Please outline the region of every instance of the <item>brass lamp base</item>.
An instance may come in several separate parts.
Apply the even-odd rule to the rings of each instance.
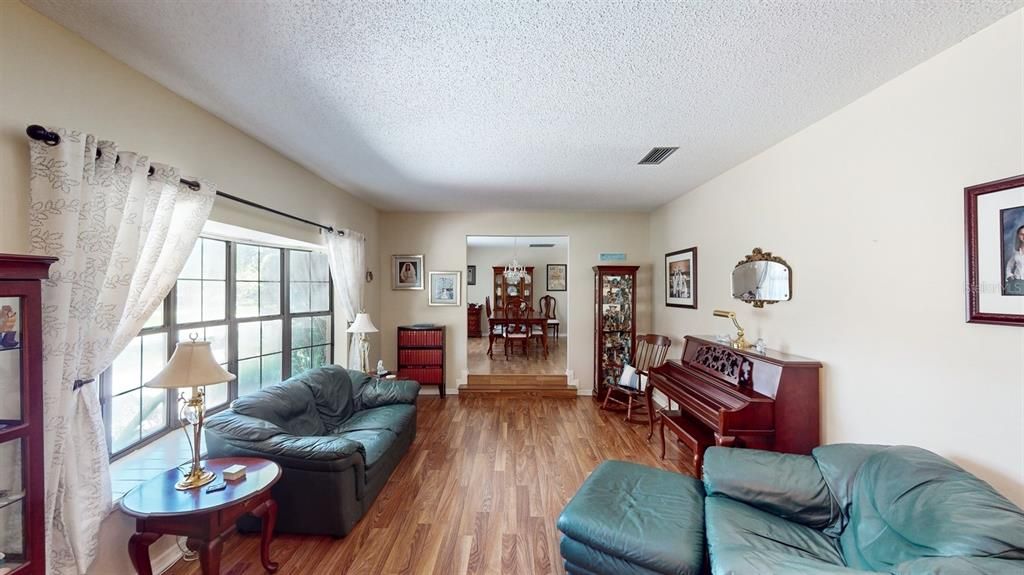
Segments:
[[[176,490],[188,490],[200,487],[210,483],[216,478],[216,474],[210,471],[207,471],[200,468],[195,468],[183,479],[175,484]]]

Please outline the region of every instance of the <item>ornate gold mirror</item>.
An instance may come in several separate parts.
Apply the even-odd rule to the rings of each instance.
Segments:
[[[766,304],[790,300],[792,292],[792,279],[791,268],[784,259],[755,247],[753,252],[737,264],[732,273],[732,297],[751,304],[759,309]]]

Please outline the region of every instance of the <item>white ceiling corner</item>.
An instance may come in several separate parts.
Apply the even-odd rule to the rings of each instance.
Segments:
[[[570,1],[413,2],[177,1],[25,0],[27,4],[164,85],[343,188],[385,210],[648,210],[680,195],[821,118],[1023,5],[1024,0],[856,1],[689,0],[680,2]],[[680,146],[660,167],[635,165],[653,146]]]

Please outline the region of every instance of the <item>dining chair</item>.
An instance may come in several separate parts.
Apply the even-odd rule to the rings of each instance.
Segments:
[[[556,307],[557,301],[552,295],[545,295],[539,299],[539,304],[542,316],[547,319],[546,329],[553,333],[556,343],[559,335],[560,322],[557,318],[556,311]]]
[[[504,331],[501,322],[492,321],[493,317],[491,302],[489,296],[485,296],[485,311],[487,316],[488,328],[488,348],[487,355],[493,359],[493,346],[496,339],[504,339]]]
[[[526,358],[529,358],[529,345],[532,334],[529,320],[533,309],[523,300],[519,298],[509,298],[504,311],[505,319],[504,332],[505,354],[507,360],[509,355],[509,348],[511,347],[514,355],[514,343],[521,342]]]
[[[627,363],[636,369],[638,388],[633,388],[617,384],[609,387],[602,405],[602,409],[609,409],[609,402],[625,407],[627,412],[625,421],[635,423],[646,423],[651,421],[653,414],[647,413],[646,393],[646,381],[652,368],[660,366],[665,362],[672,340],[666,336],[654,334],[645,334],[637,337],[632,356],[632,360]],[[647,418],[638,420],[633,417],[637,412],[646,413]]]

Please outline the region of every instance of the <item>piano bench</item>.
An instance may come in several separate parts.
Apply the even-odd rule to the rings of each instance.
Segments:
[[[563,533],[560,549],[566,571],[571,575],[666,574],[700,575],[703,571],[705,549],[704,526],[704,488],[700,481],[689,476],[632,463],[619,461],[604,461],[593,471],[561,513],[556,526]]]

